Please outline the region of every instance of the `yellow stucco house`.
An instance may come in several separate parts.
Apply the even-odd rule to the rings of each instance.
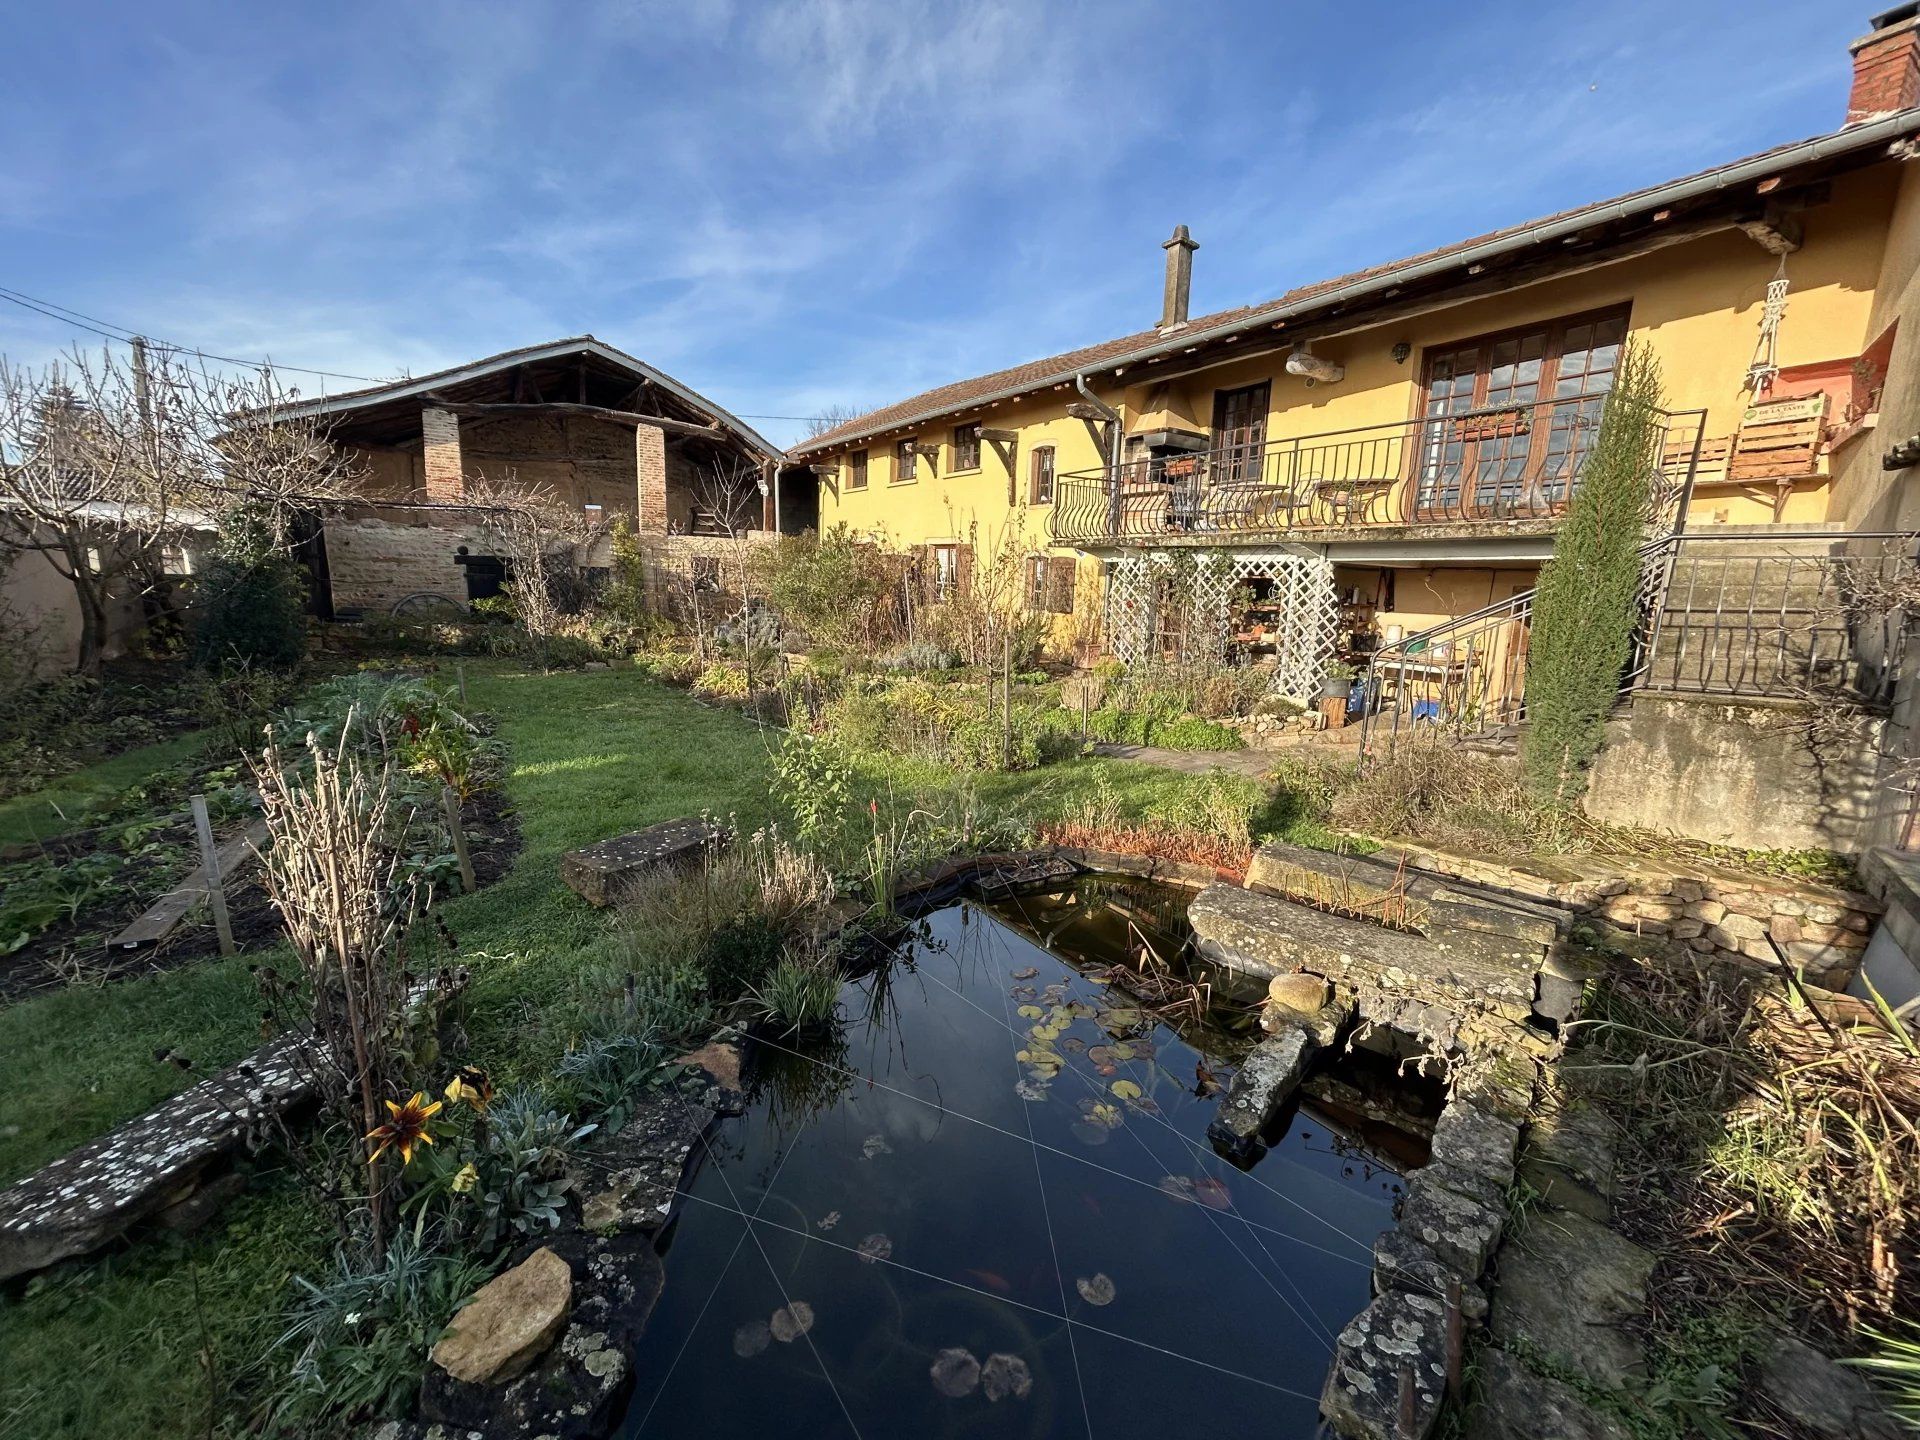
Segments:
[[[1478,704],[1515,690],[1525,651],[1525,600],[1552,545],[1625,340],[1644,343],[1660,360],[1668,395],[1659,456],[1649,465],[1649,535],[1821,535],[1898,520],[1902,491],[1884,418],[1893,386],[1913,390],[1920,322],[1901,323],[1920,247],[1920,23],[1913,4],[1881,14],[1852,49],[1853,81],[1844,124],[1834,132],[1382,266],[1299,288],[1265,304],[1192,318],[1186,311],[1194,242],[1180,226],[1168,241],[1162,313],[1153,328],[922,393],[846,422],[789,452],[820,476],[819,521],[926,551],[945,580],[964,575],[969,554],[1017,525],[1032,556],[1031,603],[1062,615],[1055,638],[1134,659],[1174,643],[1167,613],[1173,575],[1204,597],[1220,643],[1276,666],[1276,687],[1306,698],[1333,653],[1364,661],[1397,656],[1401,679],[1447,682],[1464,646],[1479,643]],[[1484,613],[1494,622],[1470,634],[1460,619]]]

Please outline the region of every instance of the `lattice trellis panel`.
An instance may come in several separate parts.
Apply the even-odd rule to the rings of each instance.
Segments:
[[[1158,609],[1164,602],[1189,604],[1187,635],[1205,638],[1223,658],[1228,644],[1232,594],[1244,583],[1255,578],[1270,580],[1279,618],[1274,692],[1308,704],[1320,691],[1324,662],[1333,649],[1339,613],[1330,560],[1286,551],[1234,550],[1132,553],[1108,562],[1104,624],[1110,653],[1130,664],[1155,657],[1157,636],[1169,628]]]

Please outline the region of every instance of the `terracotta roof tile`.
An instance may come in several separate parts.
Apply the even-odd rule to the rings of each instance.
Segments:
[[[932,389],[856,417],[794,446],[789,456],[800,457],[896,427],[930,421],[1010,393],[1070,379],[1075,373],[1119,362],[1173,338],[1150,329]],[[1599,217],[1631,207],[1654,194],[1773,157],[1816,141],[1846,136],[1845,131],[1784,144],[1683,177],[1668,180],[1623,195],[1547,215],[1386,263],[1300,286],[1272,300],[1192,318],[1179,334],[1197,337],[1240,327],[1309,301],[1317,295],[1379,278],[1458,253],[1501,242],[1539,227],[1588,215]],[[1920,128],[1920,110],[1907,112],[1909,131]]]

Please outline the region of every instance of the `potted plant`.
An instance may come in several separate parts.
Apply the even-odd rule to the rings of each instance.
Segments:
[[[1321,695],[1323,699],[1344,699],[1349,695],[1358,670],[1353,664],[1336,657],[1328,662],[1323,672]]]

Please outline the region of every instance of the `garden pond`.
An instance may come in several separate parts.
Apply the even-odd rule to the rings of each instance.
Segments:
[[[781,1433],[804,1436],[1253,1434],[1312,1435],[1334,1336],[1370,1299],[1371,1242],[1392,1220],[1402,1170],[1424,1161],[1423,1142],[1345,1108],[1305,1101],[1282,1117],[1263,1156],[1244,1171],[1216,1154],[1204,1136],[1225,1074],[1250,1042],[1207,1018],[1164,1024],[1105,974],[1144,947],[1180,963],[1187,891],[1091,876],[1064,890],[986,904],[963,900],[925,914],[894,940],[889,962],[843,986],[840,1023],[829,1037],[777,1037],[760,1045],[748,1114],[717,1125],[663,1245],[668,1281],[633,1361],[638,1382],[621,1434],[631,1437]],[[1357,1096],[1392,1072],[1348,1059],[1340,1093]]]

